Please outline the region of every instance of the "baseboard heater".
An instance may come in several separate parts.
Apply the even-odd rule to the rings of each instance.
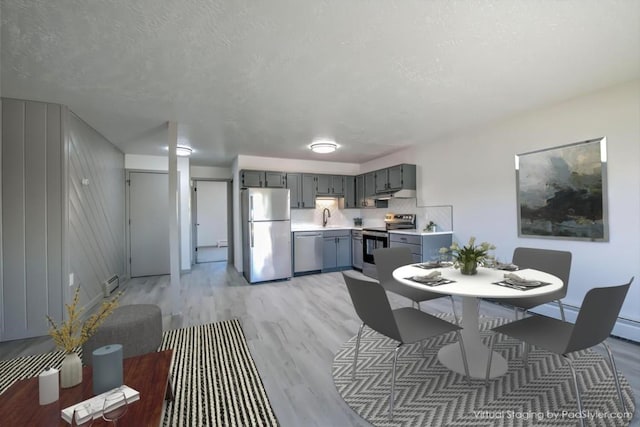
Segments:
[[[114,275],[104,281],[102,285],[104,297],[109,297],[112,292],[119,287],[119,277],[118,275]]]

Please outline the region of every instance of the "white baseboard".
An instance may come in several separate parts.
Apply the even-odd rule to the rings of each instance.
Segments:
[[[619,317],[613,330],[612,335],[640,343],[640,322],[621,318]],[[528,311],[560,319],[560,312],[557,302],[542,305],[534,308]],[[579,308],[577,307],[563,304],[566,320],[570,322],[575,322]]]

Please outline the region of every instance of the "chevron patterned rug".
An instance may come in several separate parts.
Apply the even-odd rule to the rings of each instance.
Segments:
[[[174,402],[167,402],[162,425],[169,427],[190,426],[278,426],[278,422],[271,407],[260,377],[249,351],[240,322],[235,319],[215,323],[167,331],[163,332],[163,339],[160,350],[174,349],[171,371],[175,395]],[[17,380],[37,376],[45,366],[59,367],[64,355],[61,351],[0,361],[0,394]]]
[[[518,342],[500,335],[496,336],[495,349],[509,360],[509,370],[505,375],[493,380],[485,387],[483,380],[473,380],[469,386],[464,376],[448,370],[437,359],[437,352],[443,346],[455,341],[455,333],[429,339],[424,357],[421,344],[405,345],[399,351],[396,376],[396,396],[393,421],[388,420],[388,410],[393,352],[397,343],[365,327],[362,337],[355,382],[350,381],[356,338],[352,338],[339,349],[334,359],[332,371],[336,388],[347,404],[363,418],[376,426],[402,426],[406,427],[429,426],[557,426],[576,427],[578,414],[570,370],[560,357],[534,347],[529,355],[529,366],[525,367],[520,358]],[[588,350],[573,354],[583,402],[583,416],[588,426],[628,426],[635,410],[635,405],[631,387],[621,373],[620,380],[628,412],[622,414],[607,358]],[[493,319],[481,323],[481,330],[486,331],[507,321],[503,319]]]

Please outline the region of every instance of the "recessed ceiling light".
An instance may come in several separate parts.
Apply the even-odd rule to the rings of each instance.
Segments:
[[[326,140],[317,140],[312,143],[309,147],[313,152],[318,153],[324,154],[333,152],[337,149],[338,145],[334,141]]]
[[[177,156],[186,157],[190,156],[192,153],[192,148],[185,146],[180,146],[180,145],[176,147],[176,154]]]

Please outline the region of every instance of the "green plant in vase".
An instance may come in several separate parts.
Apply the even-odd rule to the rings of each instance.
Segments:
[[[478,264],[482,263],[488,258],[488,252],[495,249],[495,246],[487,242],[483,242],[478,245],[475,244],[476,238],[471,236],[467,244],[461,247],[455,242],[448,248],[444,247],[440,249],[440,253],[444,255],[450,253],[455,267],[460,269],[461,273],[467,275],[473,275],[477,273],[477,268]]]

